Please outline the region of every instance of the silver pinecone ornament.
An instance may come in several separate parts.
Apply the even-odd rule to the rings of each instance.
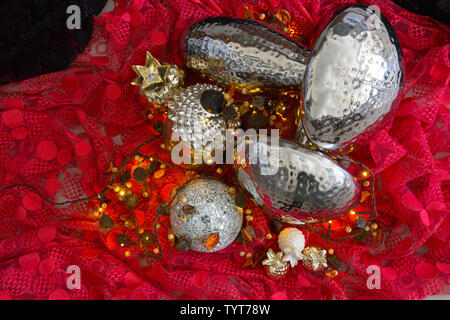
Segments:
[[[170,141],[181,141],[190,146],[191,150],[201,150],[203,154],[203,159],[208,161],[207,153],[212,159],[214,151],[223,149],[225,141],[226,129],[240,126],[240,123],[238,114],[233,106],[227,106],[222,88],[215,85],[207,84],[195,84],[179,91],[174,95],[174,99],[168,103],[168,133]]]

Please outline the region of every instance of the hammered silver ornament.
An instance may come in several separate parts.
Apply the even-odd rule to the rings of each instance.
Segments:
[[[233,198],[229,192],[229,188],[222,182],[216,179],[210,178],[199,178],[191,181],[182,186],[177,192],[170,206],[170,219],[171,227],[177,238],[188,241],[192,250],[202,252],[214,252],[223,249],[232,243],[240,232],[243,219],[242,211],[238,209]]]
[[[243,87],[250,90],[264,88],[274,89],[290,86],[298,86],[302,84],[307,63],[310,53],[294,41],[286,37],[280,33],[254,21],[224,17],[212,17],[200,21],[191,28],[186,37],[184,45],[185,63],[188,68],[195,70],[212,79],[217,83],[227,86],[232,84],[238,87]]]
[[[309,139],[321,150],[335,152],[350,151],[354,147],[368,143],[370,138],[388,123],[399,101],[403,77],[403,72],[401,52],[396,35],[392,27],[384,17],[369,7],[353,6],[344,10],[333,19],[322,32],[314,47],[306,70],[303,91],[303,126]]]
[[[327,156],[321,153],[281,139],[277,143],[269,139],[262,139],[260,135],[257,141],[255,137],[252,143],[248,143],[246,147],[238,146],[237,156],[238,160],[235,166],[236,173],[239,181],[253,197],[256,203],[261,206],[269,216],[291,224],[298,224],[322,222],[337,218],[347,213],[360,202],[360,188],[351,174]]]
[[[222,88],[215,85],[207,84],[195,84],[179,91],[168,104],[168,115],[166,125],[166,138],[173,142],[182,141],[192,148],[191,150],[201,150],[204,159],[208,153],[207,163],[213,159],[212,153],[216,150],[223,150],[226,133],[226,129],[231,129],[240,126],[240,121],[237,111],[235,119],[229,119],[223,115],[224,108],[236,108],[234,107],[226,107]]]

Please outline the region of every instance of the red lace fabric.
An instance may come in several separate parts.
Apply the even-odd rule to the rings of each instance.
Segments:
[[[219,253],[209,254],[176,251],[169,246],[167,238],[168,216],[158,218],[163,259],[151,265],[143,258],[139,248],[132,249],[128,258],[114,240],[121,231],[119,224],[106,233],[91,214],[96,201],[84,202],[56,207],[40,199],[32,190],[22,187],[6,190],[0,194],[0,299],[332,299],[419,299],[438,293],[450,283],[450,223],[447,206],[450,197],[449,168],[449,102],[449,27],[428,18],[410,13],[388,1],[360,1],[365,5],[377,4],[397,32],[402,47],[406,70],[405,95],[391,127],[381,131],[367,147],[353,152],[352,157],[375,171],[378,218],[385,230],[380,244],[369,238],[362,242],[348,241],[341,243],[326,241],[314,234],[307,234],[307,243],[333,249],[341,262],[339,275],[333,279],[309,272],[301,266],[294,267],[282,281],[270,280],[260,264],[253,268],[241,267],[245,260],[238,252],[265,252],[274,245],[274,240],[255,240],[245,246],[237,242]],[[1,187],[25,182],[38,188],[42,195],[55,201],[71,200],[98,193],[108,181],[110,164],[120,167],[121,162],[135,146],[154,135],[153,123],[159,119],[148,120],[143,114],[149,108],[129,82],[136,76],[130,66],[144,63],[147,50],[160,60],[182,65],[180,45],[183,36],[194,21],[207,16],[226,15],[244,17],[245,3],[250,9],[274,12],[282,8],[289,12],[305,45],[310,46],[336,10],[356,2],[351,1],[283,0],[227,1],[209,0],[118,0],[114,12],[107,12],[95,20],[94,34],[89,46],[68,69],[0,87],[1,122],[0,127],[0,175]],[[152,225],[156,208],[174,186],[184,181],[184,171],[168,166],[164,177],[150,180],[150,201],[135,210],[139,220]],[[252,224],[257,238],[263,239],[269,229],[267,217],[247,200],[255,218]],[[368,290],[366,268],[374,264],[381,267],[381,289]],[[81,289],[67,289],[68,265],[79,265],[81,272]],[[142,149],[143,153],[167,157],[160,138]],[[118,221],[120,202],[107,207],[113,219]],[[233,177],[232,170],[225,170],[223,175]]]

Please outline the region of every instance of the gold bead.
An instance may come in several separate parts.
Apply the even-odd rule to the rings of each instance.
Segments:
[[[348,226],[345,228],[345,232],[347,233],[351,233],[352,232],[352,228]]]
[[[223,95],[225,100],[228,100],[232,97],[228,94],[230,93],[226,93]]]
[[[261,21],[262,20],[265,19],[265,15],[263,12],[260,16]]]
[[[159,254],[159,250],[160,249],[156,248],[154,249],[153,250],[154,255],[155,254]]]
[[[150,113],[148,116],[148,120],[149,118],[150,120],[154,118],[153,114]]]
[[[337,270],[333,270],[331,273],[332,276],[335,277],[338,275],[338,271]]]
[[[370,183],[369,181],[365,181],[363,184],[363,186],[367,187],[371,184]]]
[[[252,212],[252,210],[250,209],[246,209],[245,212],[247,214],[251,214]]]
[[[157,225],[156,225],[157,230],[158,229],[162,226],[158,223]]]
[[[245,254],[244,250],[243,252],[242,250],[239,254],[240,256],[244,256]]]
[[[370,231],[370,227],[368,226],[366,226],[365,229],[365,231],[368,231],[366,232]]]
[[[114,185],[114,190],[116,193],[120,191],[120,187],[121,186],[117,185],[115,187]]]
[[[265,237],[267,240],[271,240],[272,238],[272,234],[268,233],[268,235],[267,233]]]
[[[107,205],[106,203],[102,203],[101,207],[104,209],[108,206]]]
[[[328,251],[328,254],[333,255],[334,253],[334,251],[331,247]]]
[[[222,174],[223,171],[222,168],[217,168],[216,172],[218,173],[216,174]]]
[[[372,231],[372,236],[375,237],[377,236],[377,232],[375,230],[373,233]]]
[[[126,182],[126,186],[127,188],[131,188],[132,187],[132,183],[130,182]]]
[[[245,255],[247,259],[248,258],[249,258],[253,255],[250,253],[248,253]]]
[[[273,121],[276,120],[276,115],[272,115],[268,118]]]
[[[155,174],[153,175],[155,179],[158,179],[164,176],[165,172],[165,170],[163,169],[159,169],[153,173]]]
[[[254,220],[253,216],[249,215],[247,215],[246,218],[247,221],[253,221]]]
[[[160,167],[162,169],[166,168],[166,165],[165,164],[161,164]]]
[[[111,170],[113,173],[117,173],[118,171],[119,170],[115,167],[114,166]]]
[[[376,230],[378,227],[379,226],[375,223],[374,222],[371,226],[372,229]]]
[[[229,189],[229,193],[234,194],[236,193],[236,189],[234,187],[230,187]]]
[[[130,251],[126,251],[125,250],[124,255],[127,257],[131,256],[131,252]]]
[[[135,155],[134,159],[135,161],[139,161],[140,157],[137,155]]]
[[[98,211],[94,211],[93,214],[94,216],[98,216],[99,214],[99,212]]]
[[[144,198],[147,198],[149,196],[148,192],[143,192],[142,194]]]
[[[170,240],[174,239],[174,235],[172,234],[168,234],[168,239]]]

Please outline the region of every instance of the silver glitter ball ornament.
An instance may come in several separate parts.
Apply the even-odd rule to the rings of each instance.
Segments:
[[[387,20],[369,7],[353,6],[344,10],[333,19],[322,32],[314,47],[306,70],[303,91],[303,126],[308,137],[319,149],[336,153],[350,151],[354,147],[367,144],[374,135],[389,122],[401,96],[400,92],[403,78],[403,69],[399,44],[395,32]]]
[[[186,66],[212,79],[217,83],[227,86],[233,84],[250,90],[263,88],[272,90],[278,88],[283,88],[291,86],[298,86],[302,84],[307,62],[309,58],[309,52],[295,42],[280,33],[254,21],[224,17],[212,17],[200,21],[191,28],[185,39],[184,48]]]
[[[177,237],[188,240],[192,250],[202,252],[214,252],[223,249],[232,243],[240,232],[243,219],[243,215],[236,205],[233,197],[229,194],[228,187],[219,180],[211,178],[198,178],[187,183],[180,188],[172,202],[170,208],[170,219],[171,227]]]
[[[327,156],[317,151],[305,148],[294,143],[279,139],[278,144],[273,143],[271,139],[262,140],[260,138],[244,148],[238,146],[238,161],[235,168],[239,181],[253,197],[256,203],[261,206],[270,217],[292,224],[298,224],[322,222],[337,218],[349,212],[360,201],[360,188],[351,174]],[[251,161],[252,153],[255,160]]]
[[[226,119],[222,113],[226,107],[222,88],[209,84],[195,84],[179,91],[168,104],[168,119],[166,125],[166,139],[170,141],[182,141],[188,144],[192,148],[206,153],[223,148],[225,140],[226,129],[233,129],[240,126],[240,120],[237,111],[235,119]]]

